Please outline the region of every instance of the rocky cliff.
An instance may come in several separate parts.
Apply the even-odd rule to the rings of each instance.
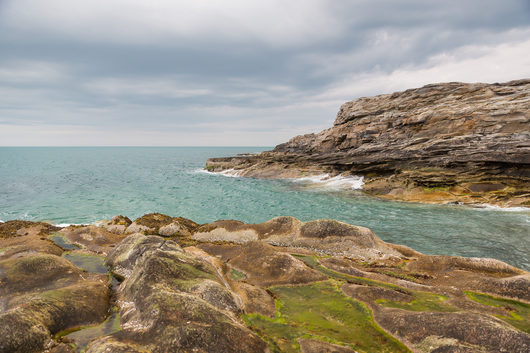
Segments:
[[[521,80],[498,84],[470,84],[454,82],[428,85],[420,88],[351,101],[341,106],[333,127],[319,133],[298,136],[268,152],[253,156],[238,156],[231,158],[210,158],[205,167],[212,172],[233,169],[241,176],[273,178],[288,178],[327,173],[331,176],[339,174],[365,176],[364,190],[370,194],[388,198],[412,201],[439,202],[455,201],[467,203],[490,203],[502,205],[530,205],[530,80]]]
[[[260,224],[250,224],[229,220],[200,225],[190,220],[159,214],[149,214],[132,221],[121,215],[98,224],[57,228],[41,222],[15,221],[0,223],[0,352],[55,353],[151,352],[156,353],[179,352],[300,352],[304,353],[329,352],[351,353],[356,352],[500,352],[525,353],[530,350],[530,273],[493,259],[424,255],[407,247],[384,242],[368,229],[331,220],[300,221],[291,217],[279,217]]]

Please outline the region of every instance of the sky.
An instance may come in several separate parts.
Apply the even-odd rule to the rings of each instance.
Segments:
[[[315,132],[331,127],[341,104],[360,97],[388,93],[438,82],[501,82],[530,77],[530,0],[387,0],[377,1],[315,0],[263,1],[241,0],[0,0],[0,146],[274,146],[300,134]]]

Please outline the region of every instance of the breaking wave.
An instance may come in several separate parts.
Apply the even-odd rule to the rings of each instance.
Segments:
[[[359,190],[363,188],[364,182],[364,178],[361,176],[347,176],[339,175],[332,177],[329,176],[329,174],[322,174],[308,177],[295,178],[289,179],[296,183],[302,183],[316,186],[334,190],[345,189],[354,189]]]

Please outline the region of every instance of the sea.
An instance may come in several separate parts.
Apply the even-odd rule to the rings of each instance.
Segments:
[[[0,147],[0,221],[18,219],[50,222],[57,225],[76,224],[88,224],[121,214],[133,219],[150,212],[156,212],[189,218],[199,223],[206,223],[221,219],[234,219],[249,223],[263,222],[277,216],[293,216],[303,221],[328,218],[370,228],[384,241],[406,245],[426,254],[435,254],[495,258],[530,271],[530,208],[503,209],[487,206],[476,208],[454,205],[433,205],[388,201],[362,195],[362,178],[338,178],[328,179],[323,176],[303,179],[271,180],[238,177],[231,173],[215,174],[203,170],[207,157],[231,156],[241,153],[258,153],[271,147]]]

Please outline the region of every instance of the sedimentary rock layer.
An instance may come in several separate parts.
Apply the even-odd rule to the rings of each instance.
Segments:
[[[493,203],[503,205],[530,205],[530,80],[520,80],[499,84],[470,84],[454,82],[428,85],[420,88],[355,100],[341,105],[334,126],[321,132],[294,137],[290,141],[276,146],[274,150],[256,155],[209,159],[206,164],[207,170],[216,171],[232,169],[241,176],[272,178],[285,178],[327,173],[331,175],[352,174],[365,176],[364,190],[370,194],[403,200],[432,202],[457,201],[468,203]]]

